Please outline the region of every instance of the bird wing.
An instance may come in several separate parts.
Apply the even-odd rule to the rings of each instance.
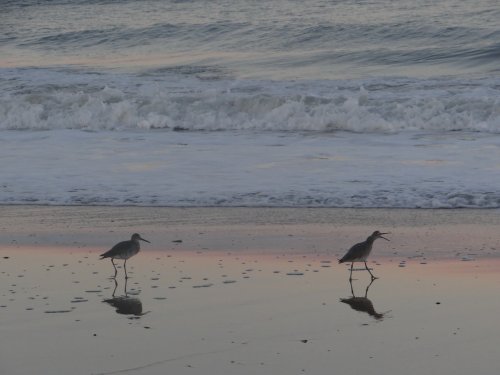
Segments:
[[[364,248],[364,242],[363,242],[355,244],[349,250],[339,261],[339,263],[348,262],[359,257],[361,252]]]
[[[123,241],[113,246],[111,249],[104,253],[100,255],[101,259],[105,258],[112,257],[120,253],[122,248],[125,246],[128,241]]]

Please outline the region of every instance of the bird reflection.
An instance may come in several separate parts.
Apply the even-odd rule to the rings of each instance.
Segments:
[[[356,297],[353,289],[352,280],[349,281],[351,289],[352,296],[349,298],[341,298],[340,302],[348,304],[351,308],[357,311],[364,312],[368,314],[377,320],[383,320],[386,313],[377,313],[370,299],[367,298],[369,288],[373,284],[376,279],[372,279],[366,288],[364,297]]]
[[[114,279],[115,286],[113,291],[112,298],[103,300],[103,302],[108,304],[115,308],[116,313],[120,314],[127,315],[141,316],[147,314],[148,312],[143,313],[143,308],[142,303],[140,299],[135,297],[129,297],[127,291],[127,278],[125,278],[124,291],[124,295],[120,296],[115,296],[116,291],[118,287],[118,280]]]

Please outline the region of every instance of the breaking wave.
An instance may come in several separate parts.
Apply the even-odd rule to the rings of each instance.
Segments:
[[[500,80],[484,79],[469,80],[459,79],[402,79],[331,81],[269,81],[237,80],[221,77],[204,79],[208,69],[200,68],[187,74],[161,70],[146,74],[80,73],[38,69],[3,70],[2,75],[0,101],[0,130],[31,130],[78,129],[94,131],[104,130],[157,129],[192,131],[229,131],[240,130],[290,132],[321,132],[344,131],[363,133],[394,133],[406,131],[465,131],[500,133]]]

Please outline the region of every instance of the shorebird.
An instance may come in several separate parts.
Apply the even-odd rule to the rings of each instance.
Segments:
[[[144,241],[150,243],[149,241],[141,237],[138,233],[134,233],[129,241],[124,241],[120,242],[115,245],[108,251],[100,255],[101,259],[110,258],[112,263],[115,270],[115,278],[117,274],[117,269],[113,259],[124,259],[125,261],[124,263],[125,277],[128,278],[126,267],[126,262],[129,258],[137,254],[140,250],[140,245],[139,240]]]
[[[371,272],[367,265],[366,260],[370,254],[373,246],[374,241],[378,238],[382,238],[388,241],[390,241],[386,238],[382,236],[389,233],[382,233],[378,231],[374,231],[364,242],[358,243],[351,247],[349,251],[339,260],[339,264],[346,262],[351,262],[350,275],[349,280],[352,280],[352,273],[354,262],[364,262],[366,270],[370,273],[372,279],[377,279]]]

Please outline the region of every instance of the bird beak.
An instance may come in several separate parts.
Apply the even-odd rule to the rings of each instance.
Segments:
[[[141,237],[139,239],[145,242],[149,243],[151,242]]]
[[[390,234],[388,233],[380,233],[378,237],[382,238],[388,241],[390,241],[390,240],[382,236],[382,235],[386,234]]]

